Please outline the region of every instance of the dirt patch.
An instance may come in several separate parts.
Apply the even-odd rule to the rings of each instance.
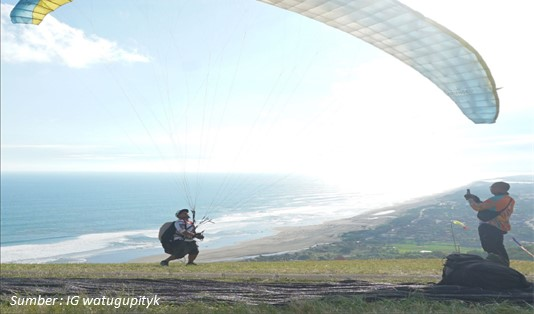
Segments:
[[[532,290],[500,291],[490,291],[477,288],[470,288],[458,286],[451,286],[408,284],[379,284],[355,280],[349,280],[324,283],[296,282],[288,283],[230,282],[213,280],[145,279],[130,279],[108,278],[91,279],[31,278],[1,278],[0,298],[5,302],[14,295],[32,297],[66,297],[74,295],[97,298],[119,296],[127,296],[134,297],[141,296],[152,297],[156,295],[160,300],[160,304],[182,304],[188,302],[243,302],[249,304],[285,304],[292,301],[333,296],[359,296],[369,301],[384,299],[404,298],[415,295],[434,300],[459,300],[481,302],[507,301],[534,304],[534,295]]]

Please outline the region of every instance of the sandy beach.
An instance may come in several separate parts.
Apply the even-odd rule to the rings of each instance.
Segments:
[[[317,225],[313,225],[294,228],[281,228],[276,235],[240,243],[236,245],[216,249],[206,250],[202,250],[202,245],[200,242],[200,253],[196,261],[200,263],[207,262],[238,260],[261,255],[267,255],[302,250],[321,244],[332,243],[339,241],[341,235],[348,232],[374,228],[379,225],[386,223],[402,214],[403,212],[412,208],[435,203],[435,197],[427,197],[380,209],[366,212],[350,218],[330,221]],[[169,255],[163,254],[134,259],[129,262],[140,263],[154,263],[165,259]]]

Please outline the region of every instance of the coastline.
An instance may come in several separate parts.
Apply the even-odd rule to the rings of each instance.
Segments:
[[[341,235],[348,232],[374,228],[382,224],[387,223],[409,209],[430,204],[435,204],[436,198],[445,193],[433,195],[378,209],[367,211],[350,218],[329,221],[321,224],[300,227],[282,228],[278,229],[278,233],[274,235],[254,240],[245,241],[231,246],[207,250],[203,250],[200,244],[200,253],[196,261],[203,263],[241,260],[262,255],[267,255],[282,254],[288,252],[303,250],[318,245],[339,242]],[[158,263],[169,256],[163,252],[162,254],[148,256],[134,259],[129,261],[131,263]]]

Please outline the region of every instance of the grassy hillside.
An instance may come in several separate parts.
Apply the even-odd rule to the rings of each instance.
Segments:
[[[389,295],[376,295],[371,298],[344,290],[343,287],[365,283],[360,287],[374,290],[377,282],[388,283],[398,282],[427,284],[439,282],[442,266],[442,259],[404,259],[398,260],[293,261],[283,262],[231,262],[202,264],[195,267],[186,266],[180,262],[165,268],[149,264],[57,264],[25,265],[1,264],[2,286],[0,312],[5,313],[60,313],[69,312],[114,313],[139,312],[162,313],[364,313],[531,313],[534,309],[531,304],[505,301],[468,302],[451,298],[444,300],[432,300],[416,294],[393,298]],[[159,304],[148,307],[138,305],[132,308],[127,306],[70,304],[38,305],[16,305],[13,298],[41,297],[56,298],[64,301],[68,298],[89,299],[99,300],[104,294],[108,298],[136,298],[158,294],[163,298]],[[291,289],[293,293],[290,301],[276,304],[246,301],[255,295],[272,294]],[[514,261],[511,266],[532,278],[534,274],[534,262]],[[325,287],[330,288],[320,297],[313,297],[312,294]],[[218,299],[209,298],[213,291],[218,292]],[[6,284],[18,279],[19,285]],[[161,294],[163,289],[167,294],[165,299]],[[188,285],[180,286],[185,280]]]
[[[322,281],[335,279],[364,278],[371,278],[376,282],[418,282],[423,283],[439,281],[442,272],[443,260],[439,259],[405,259],[399,260],[386,259],[378,260],[289,261],[285,262],[226,262],[202,264],[196,267],[187,267],[182,263],[171,263],[169,267],[164,267],[154,264],[11,264],[1,264],[1,277],[65,278],[146,278],[154,279],[163,278],[204,278],[230,280],[234,277],[238,280],[253,280],[258,279],[267,280],[302,279]],[[512,261],[511,267],[530,277],[534,277],[534,262],[524,261]]]

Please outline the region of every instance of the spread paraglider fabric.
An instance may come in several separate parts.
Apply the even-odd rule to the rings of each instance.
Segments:
[[[20,0],[11,12],[10,16],[13,23],[34,24],[40,24],[46,15],[52,11],[65,4],[71,2],[71,0]]]
[[[449,30],[396,0],[339,0],[335,1],[323,0],[258,0],[303,15],[344,31],[365,41],[390,54],[416,70],[429,79],[449,96],[469,119],[476,123],[494,123],[498,115],[499,103],[494,80],[486,64],[477,51],[461,38]]]

